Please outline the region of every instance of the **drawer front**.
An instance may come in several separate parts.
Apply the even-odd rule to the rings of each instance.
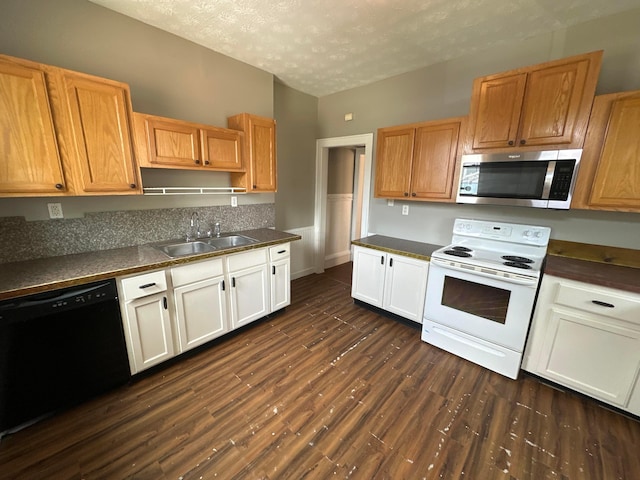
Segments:
[[[270,261],[274,261],[278,260],[282,258],[288,258],[290,255],[290,243],[286,243],[275,246],[269,248],[269,255]]]
[[[167,289],[167,285],[165,271],[161,270],[126,278],[120,280],[121,292],[125,300],[130,300],[166,291]]]
[[[223,258],[217,258],[215,259],[187,264],[177,267],[171,268],[171,275],[173,286],[177,287],[198,281],[223,275],[224,273],[223,262]]]
[[[267,251],[266,247],[261,249],[254,250],[227,256],[227,262],[228,271],[231,272],[236,271],[255,266],[267,263]]]
[[[640,326],[640,296],[627,295],[622,292],[584,284],[569,283],[562,280],[558,285],[557,293],[555,303],[599,315],[607,316],[635,324]]]

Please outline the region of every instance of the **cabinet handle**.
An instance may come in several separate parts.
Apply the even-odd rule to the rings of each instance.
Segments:
[[[276,267],[274,266],[272,266],[272,275],[275,275],[276,273]]]
[[[381,256],[381,264],[384,265],[384,256]]]
[[[286,250],[281,250],[276,253],[280,254],[286,253]]]
[[[200,164],[200,160],[196,159],[195,162],[195,164],[199,165]]]
[[[235,288],[236,286],[235,277],[232,277],[232,287]]]
[[[55,183],[55,188],[61,190],[59,189],[63,189],[63,184],[57,183],[56,185]]]
[[[412,192],[411,196],[414,197],[416,197],[417,194],[414,192]]]
[[[391,268],[393,265],[393,258],[390,258],[389,265]]]
[[[257,189],[257,185],[254,184],[252,188],[255,189]]]
[[[404,196],[406,197],[409,196],[408,192],[404,192]]]
[[[207,165],[209,165],[211,163],[207,160],[205,160],[204,164]]]
[[[592,303],[600,306],[609,308],[613,308],[615,307],[614,305],[610,303],[604,302],[597,300],[592,300]]]
[[[226,281],[222,280],[222,291],[225,291],[225,282]]]
[[[526,144],[526,140],[525,139],[521,139],[520,142],[521,145],[525,145]]]
[[[143,289],[151,287],[156,285],[156,282],[151,282],[153,283],[144,284],[139,286],[140,289]]]
[[[134,189],[136,188],[136,184],[132,183],[131,185],[130,183],[130,188]]]
[[[511,146],[515,145],[514,144],[514,142],[515,141],[512,140],[508,141],[508,145]]]
[[[163,306],[166,311],[168,308],[167,298],[165,295],[163,298]]]

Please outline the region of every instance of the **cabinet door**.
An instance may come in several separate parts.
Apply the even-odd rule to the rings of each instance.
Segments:
[[[385,283],[383,308],[391,312],[416,322],[422,323],[428,271],[428,262],[397,255],[388,255]]]
[[[608,322],[603,319],[574,311],[557,308],[551,308],[549,312],[548,324],[538,366],[538,373],[545,377],[612,404],[622,407],[626,405],[640,365],[640,331],[635,331],[618,324]]]
[[[512,146],[516,144],[521,111],[527,77],[525,73],[507,75],[505,76],[493,76],[478,79],[474,82],[471,111],[475,113],[472,118],[473,149],[486,149]]]
[[[209,128],[201,130],[201,139],[203,150],[204,165],[212,169],[218,169],[226,171],[237,171],[243,169],[242,154],[242,144],[241,146],[242,134],[239,132],[230,130]]]
[[[375,196],[386,198],[401,198],[408,197],[410,193],[410,182],[412,170],[414,141],[416,131],[414,127],[406,127],[400,128],[392,127],[379,129],[377,134],[375,188]]]
[[[548,67],[535,70],[528,75],[520,128],[518,136],[518,144],[523,145],[541,146],[548,145],[573,145],[578,148],[582,147],[590,109],[593,98],[588,103],[586,111],[583,107],[583,98],[586,80],[589,69],[590,59],[585,58],[577,61],[571,60],[561,64],[554,64]],[[575,137],[579,137],[577,144],[573,142]]]
[[[176,310],[176,321],[178,329],[178,341],[181,353],[216,338],[227,331],[226,310],[226,304],[224,288],[224,276],[218,277],[209,279],[178,287],[174,289],[174,295]]]
[[[159,165],[181,167],[198,167],[202,165],[200,141],[200,132],[197,127],[186,122],[161,117],[145,116],[145,124],[148,161],[152,165]]]
[[[435,124],[422,127],[416,129],[411,182],[411,197],[423,199],[452,199],[453,185],[461,123],[456,121],[451,123]]]
[[[354,247],[353,262],[352,291],[352,297],[380,308],[383,308],[383,298],[385,282],[385,266],[387,255],[383,252],[356,246]]]
[[[605,137],[592,186],[589,204],[596,207],[623,207],[635,209],[640,209],[640,147],[640,93],[617,100],[613,103]]]
[[[73,72],[63,71],[64,82],[69,103],[68,107],[71,123],[72,146],[78,173],[77,177],[79,181],[78,189],[86,193],[125,193],[138,194],[142,192],[139,180],[139,173],[133,154],[130,99],[126,85],[115,82],[77,74]]]
[[[290,259],[286,258],[271,263],[271,283],[270,287],[271,301],[271,306],[270,311],[273,312],[291,304],[290,295]]]
[[[126,316],[124,325],[127,336],[127,343],[133,354],[132,373],[136,373],[174,357],[174,346],[166,294],[156,294],[127,302],[125,308]]]
[[[275,135],[275,120],[251,116],[249,118],[249,138],[251,179],[252,177],[251,188],[254,191],[273,192],[277,191],[276,162]]]
[[[34,67],[23,66],[0,58],[0,129],[2,136],[0,143],[0,156],[2,163],[0,170],[0,194],[47,194],[67,191],[51,112],[44,72]]]
[[[233,330],[240,327],[265,316],[269,313],[269,286],[268,284],[267,265],[265,264],[229,273],[230,304],[231,324]]]

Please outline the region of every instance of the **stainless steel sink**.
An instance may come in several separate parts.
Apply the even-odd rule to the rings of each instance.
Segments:
[[[179,257],[198,254],[211,252],[216,250],[216,247],[202,241],[186,241],[184,242],[179,242],[168,244],[156,245],[155,247],[170,257],[174,258]]]
[[[242,235],[227,235],[208,239],[207,243],[217,249],[222,249],[249,245],[253,244],[258,243],[258,240]]]

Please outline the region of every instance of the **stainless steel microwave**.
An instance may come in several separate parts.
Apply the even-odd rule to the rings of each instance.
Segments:
[[[463,155],[457,197],[457,203],[463,203],[506,205],[558,209],[569,209],[576,176],[582,152],[581,148],[569,150],[540,151],[516,153],[482,154]]]

